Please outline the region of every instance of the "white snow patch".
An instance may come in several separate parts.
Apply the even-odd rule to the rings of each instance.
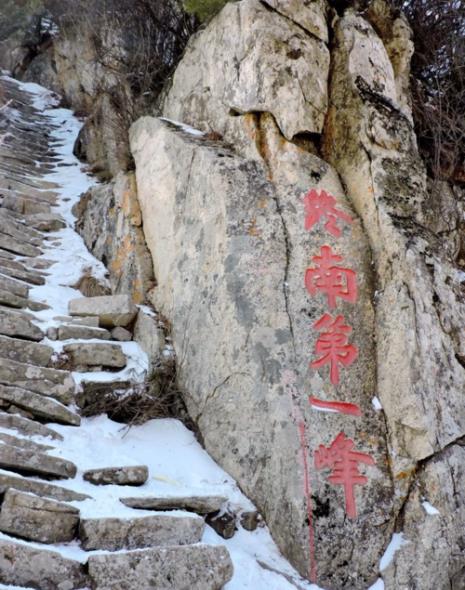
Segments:
[[[424,509],[428,515],[440,515],[440,511],[437,509],[427,501],[426,500],[421,502]]]
[[[160,117],[160,120],[170,123],[178,127],[185,132],[192,135],[200,137],[207,135],[205,133],[190,126],[180,122],[164,117]]]
[[[377,578],[379,579],[367,590],[384,590],[385,588],[385,586],[383,581],[381,578]]]
[[[382,571],[387,568],[392,561],[395,553],[403,546],[410,542],[406,539],[405,540],[403,533],[394,533],[390,542],[385,552],[380,561],[379,567],[380,571]]]
[[[374,396],[371,401],[372,401],[372,404],[375,410],[375,411],[379,411],[383,410],[383,407],[378,397]]]

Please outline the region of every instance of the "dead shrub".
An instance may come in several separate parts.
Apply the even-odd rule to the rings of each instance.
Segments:
[[[465,0],[391,0],[395,7],[404,11],[412,28],[415,47],[411,65],[411,83],[414,121],[420,149],[432,178],[465,183]]]

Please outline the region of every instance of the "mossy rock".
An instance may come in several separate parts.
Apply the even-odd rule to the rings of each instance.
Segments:
[[[185,10],[189,13],[194,14],[202,21],[204,21],[211,17],[220,11],[223,7],[229,0],[184,0],[184,4]]]

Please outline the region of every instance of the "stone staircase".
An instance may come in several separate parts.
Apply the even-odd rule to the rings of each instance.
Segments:
[[[219,511],[227,499],[221,496],[163,497],[131,494],[126,490],[143,490],[150,475],[147,465],[109,465],[80,473],[75,463],[63,456],[60,446],[70,429],[80,429],[81,419],[75,401],[79,386],[75,378],[77,373],[87,374],[87,383],[92,383],[92,375],[107,374],[107,382],[127,366],[128,360],[122,341],[132,338],[130,328],[138,311],[128,296],[77,297],[67,302],[67,314],[60,314],[47,299],[37,297],[37,289],[46,286],[54,262],[45,256],[57,239],[53,232],[67,227],[67,220],[55,211],[61,196],[58,184],[43,177],[63,164],[55,149],[59,144],[53,132],[59,127],[34,105],[33,97],[13,81],[2,77],[0,81],[3,101],[8,103],[0,113],[0,326],[0,583],[41,590],[99,589],[220,590],[232,576],[232,563],[225,546],[201,544],[206,516]],[[84,513],[81,506],[92,501],[93,491],[82,493],[81,480],[101,495],[105,485],[113,491],[121,487],[118,497],[121,509],[110,516]]]

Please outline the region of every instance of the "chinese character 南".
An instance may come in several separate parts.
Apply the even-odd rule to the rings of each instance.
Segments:
[[[336,308],[336,299],[339,298],[352,303],[356,302],[357,296],[356,273],[352,270],[337,265],[343,260],[342,256],[333,253],[330,246],[325,245],[321,247],[320,254],[312,257],[312,261],[317,265],[313,268],[306,269],[305,282],[306,288],[311,295],[315,295],[317,291],[321,291],[327,294],[328,305],[330,309]]]
[[[311,230],[318,221],[323,218],[327,220],[324,226],[328,232],[335,237],[339,237],[343,232],[337,223],[338,219],[350,224],[353,221],[351,217],[336,207],[336,199],[325,191],[323,190],[318,193],[315,189],[311,189],[304,197],[304,204],[306,212],[305,225],[305,230]]]
[[[353,363],[359,353],[355,346],[348,343],[348,335],[352,330],[350,327],[344,324],[344,318],[341,314],[334,318],[329,314],[325,313],[313,326],[321,332],[315,346],[315,353],[322,356],[311,363],[311,367],[317,369],[327,364],[330,364],[330,380],[333,385],[339,384],[339,365],[348,366]]]
[[[363,463],[367,465],[374,465],[375,461],[370,455],[360,452],[354,450],[355,445],[353,441],[346,436],[344,432],[340,432],[328,448],[322,445],[315,451],[314,460],[316,469],[330,468],[333,472],[328,477],[328,481],[335,485],[344,485],[346,513],[349,518],[356,519],[356,508],[354,490],[354,485],[362,485],[368,482],[368,478],[360,473],[358,464]]]

